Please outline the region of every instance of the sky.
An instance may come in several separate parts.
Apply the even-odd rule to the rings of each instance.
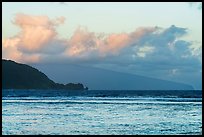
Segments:
[[[185,83],[191,85],[196,89],[202,89],[202,3],[192,2],[153,2],[155,3],[147,2],[119,2],[115,3],[99,2],[48,2],[2,2],[2,58],[14,60],[18,62],[30,64],[77,64],[132,74],[136,74],[151,77]]]

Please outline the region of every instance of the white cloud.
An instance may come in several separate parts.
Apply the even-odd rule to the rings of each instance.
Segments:
[[[155,47],[149,46],[143,46],[145,47],[140,47],[136,54],[138,54],[136,55],[143,58],[146,57],[147,54],[152,53],[155,49]]]

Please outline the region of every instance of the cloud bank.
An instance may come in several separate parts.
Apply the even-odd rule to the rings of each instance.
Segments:
[[[109,34],[89,32],[87,28],[79,27],[73,34],[70,39],[62,39],[58,38],[58,34],[56,28],[64,23],[65,19],[64,17],[60,17],[55,19],[51,19],[46,16],[34,16],[20,13],[16,15],[13,24],[20,28],[20,32],[16,36],[2,40],[3,56],[4,58],[8,58],[19,61],[28,61],[35,62],[43,60],[43,56],[52,56],[59,55],[64,58],[71,59],[75,58],[80,59],[86,58],[91,60],[93,58],[106,58],[110,56],[114,56],[116,57],[126,55],[131,55],[135,59],[145,58],[154,54],[157,54],[167,56],[168,58],[174,56],[185,58],[195,56],[199,57],[202,54],[199,47],[193,46],[194,42],[182,40],[179,39],[188,33],[188,29],[186,28],[177,27],[173,25],[168,28],[152,27],[140,27],[129,33],[124,32],[122,33],[115,33]],[[196,52],[199,50],[200,52]]]
[[[33,16],[20,13],[16,15],[13,24],[19,27],[20,31],[15,37],[4,39],[2,40],[3,50],[3,57],[12,59],[17,61],[24,62],[24,61],[29,62],[37,62],[43,59],[43,55],[52,55],[56,52],[61,55],[68,58],[82,58],[86,57],[89,58],[89,56],[95,55],[99,57],[104,57],[108,55],[118,55],[121,49],[122,49],[136,43],[146,34],[154,32],[156,28],[149,27],[145,28],[139,28],[134,31],[130,33],[125,33],[115,34],[117,33],[109,34],[95,34],[94,32],[90,32],[85,28],[78,28],[74,33],[70,39],[59,39],[57,36],[56,27],[64,23],[65,19],[64,17],[60,17],[53,20],[46,16]]]
[[[16,61],[25,63],[56,62],[61,62],[65,63],[69,62],[81,64],[86,64],[102,68],[113,69],[117,68],[119,70],[131,73],[139,73],[155,77],[164,76],[168,77],[170,79],[174,77],[181,79],[188,75],[186,78],[190,78],[189,72],[196,75],[200,79],[202,64],[202,43],[197,41],[191,41],[182,39],[184,35],[189,35],[189,29],[180,27],[173,25],[167,28],[155,27],[139,27],[129,33],[124,32],[120,33],[113,33],[109,34],[90,32],[86,27],[79,27],[69,39],[62,39],[58,38],[57,27],[63,24],[65,21],[65,17],[60,17],[52,19],[46,16],[37,16],[22,14],[17,14],[13,22],[13,24],[19,27],[20,31],[16,36],[2,40],[2,58],[11,59]]]

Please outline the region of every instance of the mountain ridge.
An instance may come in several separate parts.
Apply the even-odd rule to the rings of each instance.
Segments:
[[[77,65],[73,65],[69,64],[65,65],[59,64],[61,65],[45,64],[35,64],[34,66],[42,71],[47,75],[56,81],[63,83],[67,82],[68,81],[78,81],[82,83],[84,83],[89,86],[89,89],[94,90],[193,90],[193,87],[190,85],[182,83],[172,81],[162,80],[157,78],[147,77],[144,76],[120,72],[98,68]],[[51,68],[53,69],[48,69]]]
[[[84,88],[83,84],[79,83],[78,84],[70,83],[63,85],[65,84],[56,83],[52,80],[50,79],[43,73],[37,69],[26,64],[23,64],[15,62],[16,61],[2,59],[2,89],[58,89],[77,90],[84,90],[88,87]]]

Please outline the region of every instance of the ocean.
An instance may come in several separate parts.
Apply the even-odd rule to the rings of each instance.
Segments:
[[[100,91],[72,91],[38,90],[3,90],[2,95],[2,134],[5,135],[202,135],[202,91],[106,91],[108,90]]]

